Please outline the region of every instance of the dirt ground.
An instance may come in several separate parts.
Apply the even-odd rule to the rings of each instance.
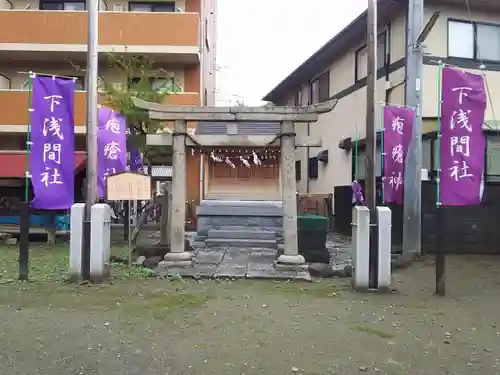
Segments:
[[[312,283],[259,281],[173,281],[146,279],[139,271],[127,276],[125,269],[116,270],[117,280],[109,285],[78,286],[61,283],[65,257],[48,266],[49,251],[41,249],[32,260],[35,283],[20,283],[11,281],[15,263],[12,250],[0,249],[4,255],[0,260],[0,361],[0,374],[13,375],[73,375],[108,374],[201,375],[358,374],[430,375],[445,374],[500,374],[500,288],[499,281],[500,257],[449,257],[447,265],[448,297],[434,297],[434,267],[430,258],[394,275],[395,292],[391,294],[356,294],[350,291],[348,280],[337,279],[319,280]]]

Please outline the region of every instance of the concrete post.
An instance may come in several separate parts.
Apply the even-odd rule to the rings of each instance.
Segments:
[[[392,227],[392,214],[390,208],[386,207],[377,207],[378,238],[378,247],[379,251],[378,264],[378,291],[390,291],[391,281],[391,267]]]
[[[73,280],[78,280],[81,278],[82,264],[82,245],[83,225],[85,205],[84,203],[76,203],[71,206],[70,225],[70,246],[68,277]]]
[[[282,187],[283,215],[284,249],[284,254],[279,256],[277,260],[277,265],[303,265],[305,261],[304,257],[298,253],[297,220],[297,204],[295,170],[295,144],[294,123],[289,121],[283,121],[281,124],[281,131],[282,135],[281,142],[281,165]]]
[[[185,207],[187,180],[186,166],[187,162],[186,157],[186,144],[185,146],[187,127],[187,122],[184,120],[177,120],[174,122],[173,145],[172,197],[171,206],[170,236],[171,252],[165,255],[165,261],[176,266],[190,266],[193,253],[185,251],[185,227],[186,205]]]
[[[352,226],[353,266],[353,288],[357,291],[365,291],[369,289],[369,279],[370,235],[370,210],[365,206],[355,206],[353,209],[353,213],[352,217],[353,221]]]
[[[91,280],[99,282],[105,280],[109,277],[109,267],[111,238],[111,207],[106,204],[94,204],[91,209],[91,245],[90,272]]]

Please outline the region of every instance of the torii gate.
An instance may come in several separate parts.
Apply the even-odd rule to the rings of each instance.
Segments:
[[[173,168],[170,234],[171,252],[166,254],[165,261],[180,265],[190,265],[193,253],[185,250],[185,207],[187,182],[186,165],[186,147],[218,147],[251,148],[266,147],[273,145],[281,147],[281,157],[283,220],[284,254],[278,257],[277,264],[292,266],[305,264],[305,260],[298,252],[295,162],[294,152],[296,147],[322,147],[321,139],[308,136],[296,136],[294,123],[309,123],[318,121],[318,114],[330,112],[337,103],[336,99],[313,105],[302,107],[291,106],[249,107],[218,107],[172,106],[148,102],[134,98],[134,105],[147,111],[151,120],[174,121],[173,133],[148,134],[146,144],[152,146],[173,146]],[[281,132],[275,136],[227,134],[223,135],[187,135],[187,121],[240,122],[281,122]]]

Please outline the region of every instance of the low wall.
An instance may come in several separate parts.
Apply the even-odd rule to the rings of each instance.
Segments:
[[[436,183],[432,181],[423,181],[422,186],[422,252],[427,253],[434,253],[436,248],[438,230],[440,232],[445,253],[454,254],[500,254],[500,232],[499,228],[500,218],[500,183],[486,183],[481,204],[476,206],[460,207],[442,207],[443,221],[442,227],[438,228],[436,213]],[[352,218],[352,192],[350,186],[337,186],[334,195],[335,219],[335,230],[340,233],[350,235]],[[389,205],[392,211],[392,238],[393,244],[398,245],[402,244],[403,223],[403,205]],[[381,200],[380,183],[377,190],[377,197],[380,204]]]

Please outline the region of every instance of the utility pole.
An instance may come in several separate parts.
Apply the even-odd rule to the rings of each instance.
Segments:
[[[87,59],[86,82],[87,80],[87,117],[86,140],[87,151],[86,166],[86,181],[85,208],[83,232],[82,261],[82,276],[84,280],[90,280],[90,251],[91,211],[92,205],[97,202],[97,188],[98,184],[97,165],[97,140],[98,118],[98,30],[99,0],[87,0],[88,26]]]
[[[376,156],[376,138],[375,115],[376,88],[377,72],[377,35],[378,31],[377,22],[377,0],[368,0],[367,23],[367,96],[366,119],[366,164],[365,197],[366,203],[370,211],[370,243],[369,266],[369,287],[374,289],[377,288],[378,272],[378,233],[376,225],[377,221],[376,206],[377,206],[376,193],[376,170],[375,166]]]
[[[409,256],[412,258],[421,254],[421,180],[422,158],[422,131],[421,87],[423,64],[423,53],[422,42],[430,30],[424,30],[424,0],[408,0],[408,17],[406,75],[406,105],[415,108],[416,114],[413,131],[413,135],[408,152],[405,171],[404,192],[403,244],[403,257]]]

